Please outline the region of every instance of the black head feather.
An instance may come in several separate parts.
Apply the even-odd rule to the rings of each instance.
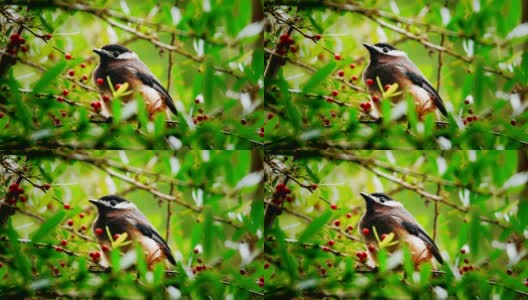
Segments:
[[[108,196],[104,196],[99,199],[100,201],[111,202],[109,201],[114,201],[118,203],[124,202],[128,202],[127,200],[121,197],[114,195],[106,195]]]
[[[370,195],[374,196],[378,198],[382,198],[386,201],[394,200],[391,198],[387,195],[383,193],[373,193]]]
[[[128,52],[132,52],[129,49],[123,46],[116,44],[110,44],[105,46],[101,48],[112,53],[114,52],[118,52],[119,54]]]
[[[389,48],[391,50],[397,50],[396,48],[389,44],[385,43],[376,43],[375,46],[382,48]]]

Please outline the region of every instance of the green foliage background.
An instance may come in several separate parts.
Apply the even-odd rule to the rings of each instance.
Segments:
[[[182,299],[193,299],[233,297],[237,299],[253,298],[262,292],[257,282],[263,274],[262,250],[263,242],[259,237],[263,232],[261,192],[262,171],[254,168],[255,161],[261,159],[261,153],[246,151],[194,151],[175,154],[167,151],[93,151],[81,152],[66,151],[53,153],[35,152],[17,155],[1,154],[1,194],[7,193],[8,186],[23,176],[21,184],[28,201],[16,203],[17,209],[5,225],[0,227],[0,297],[28,297],[137,298],[176,298],[176,294],[166,292],[169,284],[177,288]],[[157,193],[174,196],[179,201],[172,201],[168,243],[178,261],[178,265],[170,268],[174,272],[165,276],[162,266],[158,265],[151,274],[147,274],[144,261],[138,257],[138,271],[120,270],[115,263],[110,273],[101,273],[102,269],[89,259],[89,251],[100,251],[91,228],[96,212],[95,207],[87,201],[91,198],[99,198],[108,194],[119,194],[137,205],[164,239],[167,231],[168,201],[154,195]],[[193,276],[190,270],[198,265],[206,265],[208,269]],[[54,249],[64,239],[68,241],[65,251],[59,252]],[[49,183],[52,187],[46,191],[40,187]],[[63,209],[64,202],[72,205],[70,210]],[[1,213],[4,214],[8,204],[3,203]],[[68,226],[67,220],[73,220],[73,226]],[[201,249],[198,254],[194,253],[195,248]],[[11,241],[21,238],[21,243]],[[239,273],[241,269],[247,272],[243,275]],[[83,224],[88,230],[81,230]],[[5,166],[16,171],[8,171]]]
[[[528,296],[527,225],[528,203],[526,199],[526,173],[517,169],[520,164],[516,151],[342,151],[300,152],[266,156],[266,219],[272,206],[283,208],[266,230],[265,254],[267,262],[271,264],[267,274],[266,297],[293,297],[299,299],[342,299],[397,298],[444,299],[443,293],[459,299],[488,298],[496,295],[502,299],[516,299]],[[423,192],[439,196],[436,242],[447,264],[438,268],[443,274],[432,274],[430,265],[424,265],[417,271],[404,259],[405,278],[401,269],[387,270],[388,259],[379,258],[379,272],[373,272],[357,259],[356,252],[367,250],[358,230],[358,222],[365,210],[365,203],[359,192],[384,192],[403,204],[432,238],[434,230],[435,200],[417,194]],[[286,182],[295,200],[278,204],[276,190],[277,185]],[[458,269],[471,265],[476,269],[459,276]],[[334,240],[335,245],[328,247],[329,240]],[[467,254],[461,254],[461,248],[467,249]],[[513,275],[507,275],[507,269],[512,269]],[[443,292],[435,292],[438,286]],[[334,226],[337,219],[341,225]]]
[[[270,24],[265,31],[266,66],[273,65],[273,53],[281,53],[280,36],[289,32],[295,51],[287,50],[285,60],[277,59],[279,66],[276,75],[265,74],[266,110],[279,116],[267,124],[266,149],[321,148],[335,147],[353,149],[514,149],[526,146],[527,123],[526,102],[527,72],[528,68],[527,35],[513,35],[521,30],[522,1],[515,0],[497,1],[376,1],[305,1],[271,0],[265,2],[266,17]],[[443,124],[435,125],[435,114],[428,115],[422,123],[417,121],[413,107],[407,108],[410,133],[406,132],[407,122],[392,121],[390,104],[383,113],[383,124],[372,123],[360,108],[360,103],[370,101],[361,76],[369,61],[368,51],[361,44],[387,42],[406,52],[435,88],[440,80],[439,92],[450,114]],[[464,126],[462,121],[474,114],[480,119]],[[441,64],[438,49],[444,49]],[[343,77],[338,76],[339,69],[345,73]],[[330,103],[325,99],[329,96],[334,100]],[[334,90],[339,94],[335,97],[331,96]],[[333,57],[340,54],[340,61]],[[516,126],[511,125],[512,120],[517,122]],[[464,104],[467,98],[471,104]]]
[[[27,52],[17,51],[18,62],[0,77],[0,111],[5,116],[0,119],[0,141],[5,148],[53,148],[58,145],[79,148],[142,149],[161,149],[170,148],[163,136],[173,135],[180,139],[184,149],[250,149],[256,146],[262,138],[256,132],[263,122],[263,114],[257,113],[263,105],[262,81],[263,67],[263,53],[258,43],[261,36],[255,29],[247,31],[253,21],[253,4],[259,2],[231,0],[205,2],[193,0],[172,2],[142,1],[88,1],[84,2],[50,1],[34,3],[30,6],[1,5],[2,23],[0,30],[0,46],[5,50],[12,33],[17,32],[18,24],[24,26],[21,35],[26,41]],[[91,110],[90,103],[100,100],[92,79],[92,73],[98,62],[98,56],[90,50],[112,43],[120,43],[134,51],[150,68],[163,85],[167,87],[169,64],[169,50],[156,46],[155,41],[169,46],[174,32],[174,48],[169,92],[180,111],[178,116],[171,116],[177,124],[165,124],[164,116],[158,115],[152,122],[148,121],[141,103],[138,107],[138,117],[143,133],[137,133],[138,121],[118,120],[123,114],[123,106],[116,100],[113,115],[118,119],[110,123],[99,123],[100,117]],[[193,125],[193,118],[205,114],[209,120]],[[65,88],[69,91],[65,102],[56,101]],[[245,93],[251,102],[245,109],[240,98]],[[72,59],[68,61],[63,53],[71,53]],[[84,74],[89,80],[79,82]],[[45,34],[51,34],[52,38],[46,41]],[[73,77],[68,75],[69,70],[76,72]],[[201,99],[201,104],[194,103],[196,98]],[[87,65],[84,69],[80,67],[81,62]],[[241,124],[242,119],[247,121],[246,125]],[[24,1],[12,1],[19,4]]]

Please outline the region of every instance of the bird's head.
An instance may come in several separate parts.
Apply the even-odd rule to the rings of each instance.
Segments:
[[[137,59],[137,55],[126,47],[116,44],[110,44],[106,45],[100,49],[93,49],[94,52],[98,54],[102,63],[109,63],[113,62],[130,60]]]
[[[361,192],[361,195],[364,199],[366,203],[367,211],[368,212],[389,211],[395,209],[403,208],[403,206],[400,202],[396,201],[387,195],[383,193],[375,193],[369,194]]]
[[[99,213],[104,213],[112,211],[123,210],[133,210],[137,209],[135,205],[127,200],[121,197],[114,195],[108,195],[97,199],[89,199],[90,202],[95,205],[98,209]]]
[[[362,45],[369,51],[370,55],[371,62],[376,62],[382,60],[386,61],[407,58],[407,54],[403,51],[397,49],[391,45],[386,43],[377,43],[372,45],[365,43]]]

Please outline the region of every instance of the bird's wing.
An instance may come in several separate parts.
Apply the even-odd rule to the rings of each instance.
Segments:
[[[141,224],[133,221],[133,225],[141,231],[141,233],[157,242],[157,243],[163,247],[161,247],[165,255],[170,262],[174,265],[176,265],[176,262],[173,256],[169,247],[165,241],[154,228],[149,225]]]
[[[406,231],[415,236],[416,236],[422,240],[428,245],[430,245],[430,248],[433,255],[442,265],[443,263],[443,259],[441,255],[439,250],[434,242],[428,235],[421,227],[421,226],[416,223],[406,221],[401,218],[397,217],[394,217],[402,226]]]
[[[146,73],[139,70],[136,70],[136,76],[146,85],[153,88],[154,89],[162,96],[164,103],[168,106],[172,113],[177,114],[177,110],[173,101],[169,94],[160,82],[151,74]]]
[[[440,111],[444,116],[447,116],[447,112],[445,108],[444,104],[441,98],[437,92],[423,76],[418,73],[407,70],[405,70],[404,73],[407,78],[413,83],[418,86],[426,90],[429,94],[433,96],[433,100],[435,105]]]

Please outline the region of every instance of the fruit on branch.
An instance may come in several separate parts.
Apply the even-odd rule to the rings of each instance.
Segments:
[[[72,55],[70,53],[66,53],[65,55],[65,59],[69,60],[72,59]]]
[[[338,70],[337,75],[338,73],[339,78],[340,77],[344,76],[344,71],[342,70]]]

